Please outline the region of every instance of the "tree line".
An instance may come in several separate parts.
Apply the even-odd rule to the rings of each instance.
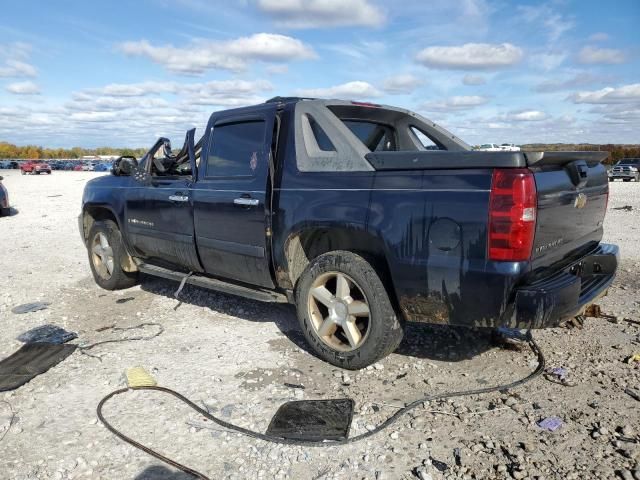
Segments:
[[[6,142],[0,142],[0,159],[57,159],[62,158],[67,159],[80,158],[84,156],[103,155],[119,156],[126,155],[140,157],[146,153],[147,148],[126,148],[100,147],[92,149],[75,147],[69,149],[59,148],[47,148],[33,145],[19,146]],[[615,163],[624,158],[640,158],[640,145],[598,144],[527,144],[521,146],[522,150],[527,151],[609,151],[609,156],[604,163]]]
[[[133,149],[129,148],[100,147],[92,149],[78,147],[74,147],[69,149],[59,148],[48,148],[33,145],[19,146],[6,142],[0,142],[0,159],[69,159],[80,158],[84,156],[103,155],[109,155],[113,156],[128,155],[139,157],[145,154],[148,149],[142,148],[137,148]]]
[[[640,158],[640,145],[598,144],[528,144],[520,146],[523,151],[606,151],[610,154],[603,163],[608,164],[613,164],[625,158]]]

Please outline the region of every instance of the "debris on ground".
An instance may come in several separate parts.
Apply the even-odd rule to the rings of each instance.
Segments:
[[[33,343],[44,343],[63,344],[78,337],[77,333],[68,331],[55,325],[49,324],[45,324],[30,330],[21,334],[16,339],[26,344]]]
[[[118,304],[123,304],[136,299],[134,298],[136,297],[126,297],[116,300],[117,305]]]
[[[139,366],[137,367],[128,368],[125,373],[127,384],[130,388],[143,387],[157,386],[157,382],[153,376],[149,373],[147,371],[144,367]]]
[[[441,472],[445,472],[449,467],[447,463],[440,461],[430,456],[429,459],[431,463],[435,469]]]
[[[633,398],[638,401],[640,401],[640,393],[632,389],[628,388],[624,390],[625,393]]]
[[[621,207],[615,207],[612,209],[616,210],[627,211],[631,211],[633,210],[633,206],[631,205],[625,205]]]
[[[631,364],[636,362],[640,362],[640,353],[634,353],[625,359],[625,361],[626,363]]]
[[[70,344],[38,343],[24,344],[20,349],[8,357],[0,361],[0,391],[6,391],[13,390],[27,383],[37,376],[45,372],[62,361],[74,352],[77,346]]]
[[[563,425],[563,421],[558,417],[552,416],[554,417],[548,417],[541,420],[536,424],[543,429],[548,431],[553,432],[559,429]]]
[[[294,384],[286,382],[284,382],[284,386],[295,389],[305,389],[305,386],[301,384]]]
[[[51,302],[41,301],[43,302],[33,302],[19,305],[11,309],[11,311],[16,314],[22,314],[34,312],[42,310],[47,309]]]
[[[453,449],[453,453],[456,465],[457,466],[459,467],[462,466],[462,460],[461,449],[456,447],[456,448]]]

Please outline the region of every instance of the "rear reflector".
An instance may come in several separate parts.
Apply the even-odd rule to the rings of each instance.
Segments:
[[[535,232],[537,205],[537,197],[534,177],[532,172],[527,169],[494,169],[490,195],[488,237],[488,256],[490,260],[499,261],[527,261],[531,256]]]

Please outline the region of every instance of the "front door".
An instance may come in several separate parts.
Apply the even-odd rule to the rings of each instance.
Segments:
[[[276,105],[268,104],[249,115],[222,114],[213,116],[208,127],[207,142],[203,147],[197,182],[193,191],[195,231],[198,250],[205,271],[212,275],[260,286],[274,287],[270,267],[270,256],[267,230],[270,214],[269,198],[266,193],[269,171],[269,164],[276,112]]]
[[[171,148],[165,148],[165,142],[154,147],[141,162],[142,172],[138,172],[137,179],[127,193],[125,220],[128,238],[131,245],[135,250],[135,255],[140,257],[151,263],[172,268],[194,271],[202,271],[197,255],[194,236],[193,208],[191,190],[195,170],[180,168],[181,156],[187,154],[189,165],[196,165],[193,156],[193,131],[189,131],[182,152],[175,157],[167,157]]]

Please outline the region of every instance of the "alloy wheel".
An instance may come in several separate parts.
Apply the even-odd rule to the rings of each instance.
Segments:
[[[366,341],[370,328],[371,316],[369,304],[363,291],[353,279],[341,272],[327,272],[315,279],[310,288],[308,298],[308,317],[317,336],[332,349],[345,352],[357,349]]]
[[[103,279],[108,280],[112,275],[114,268],[114,259],[113,250],[109,243],[107,236],[102,232],[98,232],[94,237],[91,250],[92,252],[92,260],[96,271]]]

